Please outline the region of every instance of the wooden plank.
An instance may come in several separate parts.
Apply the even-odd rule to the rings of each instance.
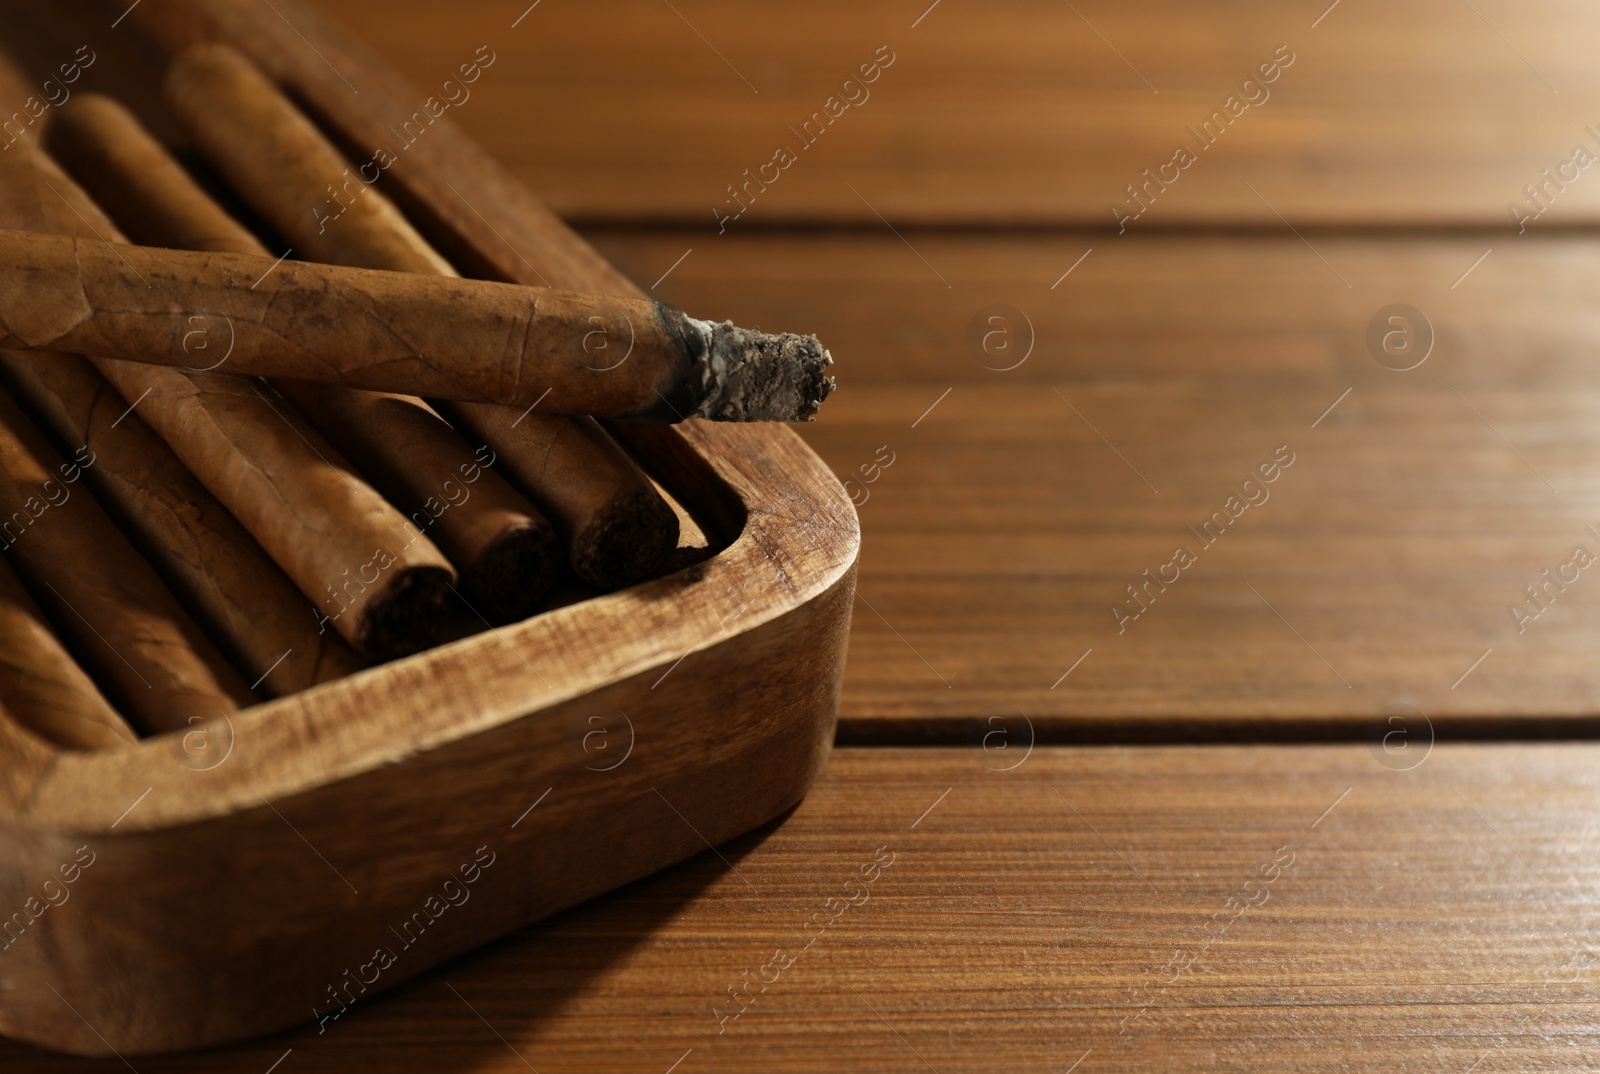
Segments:
[[[1405,772],[1382,766],[1364,746],[1042,747],[1021,761],[981,750],[840,750],[814,791],[789,819],[461,959],[325,1023],[234,1049],[135,1062],[140,1073],[261,1074],[275,1063],[300,1074],[411,1070],[661,1072],[916,1071],[1155,1071],[1221,1069],[1331,1071],[1592,1069],[1597,1048],[1600,913],[1590,896],[1600,877],[1600,746],[1448,744]],[[19,1074],[106,1069],[4,1043],[0,1061]],[[743,1013],[729,994],[750,979]],[[688,808],[681,825],[711,823]]]
[[[1584,725],[1600,706],[1600,673],[1593,660],[1600,589],[1585,570],[1532,605],[1524,589],[1567,564],[1578,544],[1600,555],[1600,444],[1600,370],[1592,360],[1600,329],[1587,291],[1600,250],[1592,239],[1497,241],[1468,238],[1431,240],[1247,238],[909,236],[914,252],[892,236],[751,237],[604,233],[592,237],[634,279],[654,280],[692,247],[656,292],[702,315],[821,335],[836,356],[840,389],[804,434],[859,500],[865,540],[842,710],[845,736],[983,733],[989,717],[1024,714],[1049,735],[1229,731],[1276,734],[1362,729],[1385,704],[1407,702],[1454,731]],[[1378,364],[1364,338],[1376,312],[1400,301],[1424,311],[1437,340],[1424,364],[1405,373]],[[1030,320],[1038,343],[1018,368],[1000,373],[978,361],[966,337],[976,312],[1006,301]],[[1283,444],[1296,460],[1210,548],[1188,528],[1201,526]],[[1167,563],[1181,544],[1198,558],[1122,632],[1112,606],[1136,611],[1125,589]],[[895,461],[868,485],[882,447]],[[1051,286],[1091,245],[1095,251],[1052,291]]]
[[[417,108],[483,46],[498,58],[450,115],[563,214],[591,219],[676,220],[714,229],[712,209],[784,145],[795,155],[735,227],[817,219],[877,224],[876,212],[899,224],[946,222],[1113,224],[1109,207],[1187,144],[1198,157],[1135,227],[1231,222],[1317,224],[1511,224],[1507,206],[1582,146],[1600,155],[1591,126],[1600,73],[1589,55],[1600,13],[1574,0],[1476,0],[1471,4],[1297,2],[1014,0],[999,4],[905,3],[865,5],[826,0],[776,7],[725,0],[633,1],[603,6],[476,0],[441,7],[430,0],[398,0],[376,11],[361,0],[321,0],[321,5],[395,64],[418,87]],[[1600,178],[1576,167],[1539,227],[1595,222],[1600,215]],[[1239,114],[1209,149],[1196,132],[1232,94]],[[842,86],[882,45],[896,60],[869,86]],[[1295,60],[1265,87],[1240,88],[1282,45]],[[832,96],[841,115],[808,147],[802,127]]]

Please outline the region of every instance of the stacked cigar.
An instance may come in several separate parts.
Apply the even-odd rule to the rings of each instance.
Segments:
[[[618,590],[668,570],[685,516],[592,417],[650,420],[808,420],[831,388],[827,353],[810,337],[772,336],[699,320],[660,304],[462,279],[381,192],[360,181],[324,134],[242,56],[217,45],[182,54],[167,72],[167,104],[204,161],[206,178],[276,233],[271,248],[239,221],[123,105],[81,93],[51,123],[43,146],[21,139],[0,156],[0,709],[49,740],[67,748],[99,748],[225,716],[263,697],[281,696],[435,644],[454,616],[485,627],[519,620],[548,606],[555,592]]]

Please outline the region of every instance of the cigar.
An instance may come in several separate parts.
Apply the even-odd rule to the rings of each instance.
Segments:
[[[51,744],[70,750],[108,749],[136,742],[138,738],[67,652],[45,622],[44,616],[9,566],[0,559],[0,708],[15,722]]]
[[[234,712],[255,701],[248,688],[190,618],[147,563],[78,482],[98,458],[83,447],[64,460],[8,397],[0,397],[0,548],[30,584],[33,595],[61,629],[71,635],[74,646],[97,681],[108,690],[119,711],[146,733],[176,730]]]
[[[236,375],[297,378],[366,389],[528,408],[539,403],[554,411],[672,423],[691,416],[726,421],[810,421],[834,384],[823,372],[832,359],[813,337],[775,335],[697,320],[668,305],[641,300],[483,281],[285,261],[265,256],[177,251],[9,231],[0,233],[0,347],[75,352],[164,366],[194,368],[195,356],[184,348],[201,326],[214,325],[225,357],[217,365]]]
[[[605,592],[626,587],[662,573],[677,545],[680,532],[678,517],[637,464],[588,415],[578,415],[518,415],[515,410],[486,404],[456,403],[447,411],[452,420],[498,450],[498,465],[509,479],[539,500],[562,527],[572,571],[585,583]]]
[[[538,609],[559,575],[559,543],[554,528],[532,504],[491,468],[485,451],[474,452],[425,402],[405,396],[367,392],[284,379],[273,385],[421,531],[459,568],[461,590],[470,607],[497,624],[526,618]],[[266,254],[258,240],[211,199],[126,108],[107,97],[85,93],[54,122],[48,136],[52,152],[78,176],[124,230],[137,241],[208,251]]]
[[[85,444],[99,461],[85,476],[96,497],[196,619],[202,623],[235,665],[243,669],[263,697],[280,697],[352,674],[368,666],[336,633],[319,629],[316,609],[228,510],[215,499],[87,359],[0,351],[0,383],[52,437],[56,445]]]
[[[288,243],[312,260],[353,267],[456,277],[456,271],[416,230],[388,197],[355,175],[341,153],[284,93],[243,56],[225,45],[193,47],[174,60],[167,73],[167,95],[179,119],[204,156]],[[573,571],[586,583],[605,590],[627,587],[662,570],[678,545],[679,520],[645,474],[590,416],[514,410],[489,404],[439,402],[438,407],[455,425],[492,448],[503,472],[544,506],[562,527]],[[337,219],[322,219],[336,190]]]
[[[319,631],[312,606],[231,514],[205,488],[94,367],[83,357],[0,352],[0,381],[63,448],[85,445],[98,461],[85,475],[97,498],[197,619],[209,628],[219,645],[266,696],[283,696],[351,673],[367,665],[333,631]],[[76,213],[94,213],[85,199],[75,207],[64,199],[75,191],[69,179],[28,145],[0,155],[0,222],[45,231],[83,226]]]
[[[560,575],[560,541],[551,522],[492,469],[493,453],[472,450],[429,406],[412,397],[325,386],[306,381],[279,380],[274,385],[405,514],[417,531],[428,534],[460,571],[460,590],[469,607],[494,624],[523,620],[540,609]]]
[[[215,497],[225,505],[316,607],[318,633],[334,630],[363,655],[378,660],[427,648],[436,639],[456,574],[432,542],[415,530],[305,421],[253,380],[197,370],[197,361],[212,367],[225,365],[226,326],[203,317],[185,318],[187,339],[179,337],[182,369],[111,358],[124,357],[94,346],[67,348],[89,358]],[[123,239],[113,224],[76,184],[55,169],[51,187],[73,210],[63,221],[63,230]],[[63,236],[0,231],[69,249],[81,240]],[[93,239],[112,261],[143,248]],[[40,150],[22,158],[41,168],[51,163]],[[73,300],[56,292],[55,303]]]

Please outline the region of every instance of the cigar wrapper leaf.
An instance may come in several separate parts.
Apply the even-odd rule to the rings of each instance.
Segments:
[[[0,347],[80,353],[189,369],[310,380],[372,390],[523,407],[539,404],[557,412],[667,422],[693,417],[730,421],[811,420],[834,385],[824,372],[832,358],[812,336],[774,335],[698,320],[662,303],[492,282],[296,262],[239,254],[176,251],[14,231],[0,231]]]
[[[525,618],[539,608],[559,575],[559,542],[553,527],[420,399],[280,378],[273,385],[422,533],[426,533],[460,572],[460,588],[468,606],[496,624]],[[210,251],[265,255],[259,240],[217,205],[124,106],[102,95],[84,94],[54,122],[49,134],[50,147],[112,211],[122,229],[139,241]]]
[[[178,119],[203,155],[292,246],[313,261],[455,278],[455,269],[430,245],[380,189],[363,183],[331,227],[305,208],[323,203],[326,190],[354,182],[351,164],[294,102],[243,55],[222,44],[201,44],[175,57],[166,74],[166,95]],[[435,403],[454,425],[495,450],[498,468],[546,509],[563,530],[573,572],[586,583],[606,591],[633,584],[664,570],[678,545],[678,518],[634,460],[590,416],[548,413],[541,406],[523,412],[486,403]],[[590,337],[598,355],[609,339]],[[206,249],[238,249],[234,246],[207,245]]]
[[[72,750],[108,749],[137,742],[136,736],[56,638],[40,610],[9,566],[0,560],[0,705],[11,719],[53,745]]]
[[[85,474],[97,497],[182,600],[268,696],[282,696],[356,671],[367,665],[332,631],[318,632],[311,605],[236,519],[219,503],[89,360],[77,355],[5,352],[0,353],[0,381],[66,451],[83,444],[100,461]],[[0,226],[24,227],[43,232],[111,234],[111,227],[84,193],[33,143],[19,143],[0,156]]]
[[[73,639],[75,649],[127,718],[149,734],[182,729],[236,712],[256,699],[201,630],[180,607],[170,591],[78,481],[95,460],[91,454],[64,460],[8,397],[0,396],[0,540],[8,557],[59,630]]]
[[[425,649],[437,636],[456,576],[448,561],[420,534],[407,534],[405,519],[359,478],[333,448],[281,403],[275,404],[254,381],[194,367],[180,368],[130,361],[86,350],[94,367],[136,408],[184,464],[252,535],[316,608],[316,632],[302,653],[322,652],[316,639],[335,632],[366,657],[387,658]],[[93,201],[42,151],[28,144],[5,167],[24,189],[46,188],[32,214],[60,233],[32,237],[59,243],[90,242],[115,256],[145,248],[81,237],[86,234],[121,240],[120,232]],[[205,328],[192,329],[182,345],[220,366]],[[48,362],[35,354],[31,363],[42,376],[55,376]],[[10,196],[8,211],[22,215],[29,209]],[[84,360],[72,353],[67,364]]]

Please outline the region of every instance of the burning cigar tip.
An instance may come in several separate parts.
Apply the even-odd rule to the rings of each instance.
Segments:
[[[773,334],[741,328],[729,322],[713,323],[686,316],[684,320],[701,338],[696,357],[701,359],[702,395],[692,416],[721,421],[811,421],[836,384],[824,371],[833,362],[830,354],[815,337],[789,333]]]

